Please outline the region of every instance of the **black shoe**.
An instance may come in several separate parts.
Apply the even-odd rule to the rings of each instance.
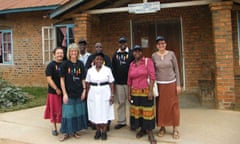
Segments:
[[[107,125],[107,131],[110,131],[110,127],[111,126]]]
[[[126,124],[117,124],[115,127],[115,129],[119,129],[126,126]]]
[[[136,131],[136,128],[131,127],[130,130],[132,131]]]
[[[94,139],[98,139],[102,136],[101,131],[97,130],[99,131],[96,131],[96,133],[94,137]]]
[[[94,124],[91,125],[92,130],[96,130],[96,125]]]
[[[103,132],[101,137],[102,139],[103,140],[107,140],[107,133],[105,132]]]
[[[57,136],[58,135],[58,131],[56,130],[52,130],[52,134],[53,136]]]
[[[107,124],[107,131],[111,131],[110,130],[111,121],[109,120]]]

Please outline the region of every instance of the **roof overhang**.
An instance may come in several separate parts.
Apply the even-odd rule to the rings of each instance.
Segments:
[[[0,13],[1,14],[17,13],[24,12],[40,11],[49,10],[53,10],[57,8],[59,6],[57,5],[52,5],[54,6],[49,6],[35,7],[23,8],[13,9],[1,10]]]
[[[213,2],[217,2],[222,0],[197,0],[195,1],[188,1],[180,2],[168,3],[164,3],[160,5],[161,10],[163,8],[170,8],[181,7],[194,6],[207,5]],[[97,14],[112,13],[123,12],[127,12],[129,11],[129,7],[121,7],[119,8],[114,8],[100,9],[92,10],[88,10],[87,13],[92,14]]]
[[[233,0],[233,2],[240,4],[240,0]]]
[[[59,7],[51,13],[50,13],[49,17],[52,19],[57,17],[66,15],[68,16],[77,13],[85,12],[91,14],[98,14],[111,13],[128,12],[130,8],[126,7],[121,7],[121,5],[116,6],[112,8],[107,8],[105,7],[94,9],[95,6],[101,3],[108,2],[108,0],[95,0],[91,1],[85,0],[73,0]],[[161,3],[160,8],[170,8],[181,7],[194,6],[207,5],[213,2],[218,2],[222,0],[196,0],[192,1],[188,0],[190,1],[177,2],[167,3]],[[122,0],[123,5],[124,4],[127,4],[131,1],[127,0]],[[116,4],[122,1],[115,1],[114,3]],[[68,14],[67,11],[70,11]],[[143,1],[146,2],[148,1]]]
[[[71,1],[67,3],[62,6],[61,6],[54,11],[49,15],[50,18],[54,18],[62,14],[72,8],[73,8],[86,1],[87,0],[78,0],[74,1]]]

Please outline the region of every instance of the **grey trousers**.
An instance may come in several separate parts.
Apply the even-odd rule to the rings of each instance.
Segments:
[[[118,105],[117,111],[118,117],[118,124],[126,124],[126,109],[127,105],[128,89],[128,85],[122,85],[116,84],[116,98]]]

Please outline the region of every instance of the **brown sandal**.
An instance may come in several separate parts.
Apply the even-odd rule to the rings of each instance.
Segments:
[[[142,130],[142,129],[136,134],[136,138],[140,138],[147,134],[146,130]]]
[[[76,138],[80,138],[80,134],[76,133],[75,132],[73,136]]]
[[[179,139],[180,138],[179,131],[178,130],[174,130],[173,133],[172,137],[173,135],[173,139]]]
[[[157,136],[162,137],[165,135],[166,131],[165,127],[161,127],[157,135]]]
[[[69,138],[69,135],[68,134],[63,134],[59,139],[59,141],[62,141],[60,142],[64,141]]]
[[[157,142],[153,135],[149,136],[148,135],[148,139],[150,143],[151,144],[157,144]]]

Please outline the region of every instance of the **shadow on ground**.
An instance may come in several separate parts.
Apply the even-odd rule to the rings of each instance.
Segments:
[[[214,103],[207,103],[201,104],[197,93],[190,93],[184,92],[186,93],[182,93],[179,98],[180,104],[180,108],[185,109],[191,108],[192,110],[192,108],[209,109],[215,109],[215,107]]]

